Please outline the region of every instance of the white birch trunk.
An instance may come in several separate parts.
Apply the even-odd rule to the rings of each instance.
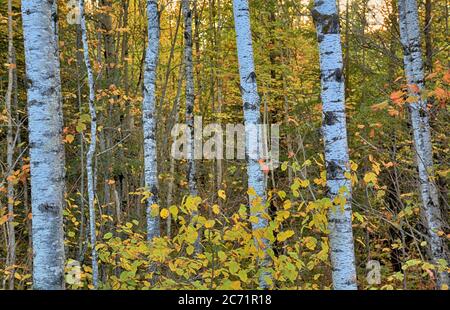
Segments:
[[[195,97],[193,59],[192,23],[192,11],[190,3],[190,0],[182,0],[182,9],[184,20],[184,38],[185,42],[184,49],[184,60],[186,83],[185,95],[186,99],[186,124],[189,130],[189,134],[187,146],[187,157],[188,167],[187,174],[189,190],[189,194],[192,196],[198,196],[195,159],[195,152],[199,151],[195,149],[194,134],[194,109]],[[200,252],[200,233],[194,245],[196,254]],[[196,218],[198,214],[197,212],[192,212],[192,218]]]
[[[190,0],[182,0],[182,8],[184,19],[184,41],[185,39],[184,55],[186,83],[185,95],[186,97],[186,123],[189,129],[190,134],[187,147],[188,151],[187,155],[188,161],[188,183],[190,195],[194,196],[198,195],[196,181],[196,172],[194,156],[195,152],[194,145],[194,102],[195,98],[194,89],[193,59],[192,22],[192,11],[190,5]]]
[[[399,20],[401,41],[404,52],[404,63],[406,78],[410,91],[409,95],[415,97],[417,101],[409,104],[415,149],[419,175],[420,193],[423,206],[421,210],[423,220],[428,232],[428,238],[429,250],[432,261],[436,264],[441,260],[448,261],[448,248],[446,242],[443,238],[439,237],[438,232],[443,230],[443,223],[441,211],[439,205],[438,193],[434,179],[432,148],[429,120],[429,114],[426,99],[421,98],[420,93],[424,88],[424,77],[417,4],[415,0],[398,0],[399,16]],[[449,284],[449,276],[447,272],[437,272],[437,285],[439,289],[444,284]],[[413,91],[417,88],[419,93]]]
[[[357,290],[355,260],[352,225],[351,190],[351,181],[345,177],[344,173],[349,171],[349,160],[347,138],[345,106],[345,91],[343,71],[342,51],[339,26],[339,17],[335,0],[315,0],[312,12],[313,19],[316,26],[319,49],[322,91],[321,96],[323,104],[323,121],[322,128],[324,141],[328,194],[331,201],[338,195],[341,188],[346,187],[346,202],[343,210],[338,207],[329,210],[328,217],[328,224],[331,256],[333,287],[337,290]]]
[[[159,49],[159,38],[160,34],[159,25],[159,16],[157,0],[147,0],[148,36],[148,45],[145,58],[144,79],[143,121],[144,141],[144,171],[145,186],[152,194],[147,201],[147,237],[150,242],[155,237],[160,237],[160,223],[159,214],[152,217],[151,210],[151,206],[158,203],[158,180],[157,169],[156,120],[156,110],[155,106],[156,100],[156,88],[157,68]]]
[[[257,197],[261,198],[261,205],[265,206],[266,202],[265,183],[264,174],[257,159],[263,157],[260,153],[261,135],[257,130],[251,130],[260,124],[260,99],[257,90],[257,86],[253,55],[252,38],[250,23],[249,5],[247,0],[233,0],[233,6],[239,67],[241,95],[242,95],[246,136],[246,152],[247,162],[248,188],[253,189],[256,195],[249,195],[250,206]],[[255,245],[264,252],[264,256],[259,263],[261,268],[260,279],[259,283],[261,288],[268,288],[266,277],[270,277],[270,274],[264,269],[270,264],[267,252],[270,246],[267,239],[259,237],[255,237]],[[259,219],[257,223],[252,223],[252,229],[255,234],[264,229],[268,226],[268,220],[262,216],[268,211],[265,207],[263,211],[255,211],[251,205],[250,210],[251,216],[255,216]],[[257,156],[250,153],[255,151],[256,146]]]
[[[89,56],[89,50],[85,12],[84,0],[79,0],[82,41],[83,47],[84,59],[87,71],[89,91],[89,108],[91,119],[91,138],[86,158],[87,179],[89,210],[89,223],[91,247],[92,265],[92,271],[93,285],[96,290],[98,287],[98,267],[96,245],[96,226],[95,203],[94,169],[93,164],[93,160],[95,155],[96,149],[97,120],[95,104],[95,89],[93,72]]]
[[[62,116],[59,71],[58,47],[56,23],[57,16],[52,12],[56,6],[55,1],[46,1],[28,0],[22,2],[22,12],[27,78],[28,112],[31,177],[33,254],[33,289],[64,289],[64,267],[65,257],[64,252],[62,212],[64,204],[64,149],[62,141]]]

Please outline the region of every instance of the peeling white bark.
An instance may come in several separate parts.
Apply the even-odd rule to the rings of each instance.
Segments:
[[[160,237],[160,222],[159,215],[152,216],[151,211],[151,206],[158,203],[158,189],[156,132],[157,128],[156,121],[156,110],[155,106],[156,100],[156,88],[157,68],[159,48],[159,38],[160,34],[159,23],[159,16],[157,0],[147,0],[148,36],[148,44],[145,61],[144,84],[143,117],[144,145],[144,175],[146,187],[152,194],[147,201],[147,237],[150,242],[155,237]]]
[[[89,50],[85,12],[84,0],[79,0],[82,41],[83,46],[84,60],[87,71],[89,91],[89,108],[91,119],[91,139],[86,158],[87,179],[88,187],[89,215],[90,238],[91,244],[92,268],[93,285],[96,290],[98,287],[98,268],[96,244],[96,226],[95,203],[94,171],[93,162],[96,150],[97,120],[95,104],[95,92],[94,77],[90,59],[89,56]]]
[[[332,200],[339,195],[339,190],[343,187],[347,188],[346,197],[347,201],[342,211],[339,207],[329,210],[328,217],[328,224],[331,255],[333,286],[335,290],[357,290],[356,279],[355,259],[352,228],[351,183],[343,174],[349,171],[349,160],[347,138],[345,106],[345,92],[343,70],[342,51],[339,26],[339,17],[335,0],[315,0],[312,15],[316,28],[319,45],[321,78],[322,89],[321,96],[323,104],[323,122],[322,126],[325,149],[325,157],[327,173],[328,196]]]
[[[62,141],[62,115],[59,72],[58,45],[56,23],[57,17],[55,13],[56,3],[52,1],[27,0],[22,2],[22,12],[27,78],[28,112],[31,177],[33,254],[33,289],[64,289],[64,267],[65,257],[64,253],[62,213],[64,202],[64,149]]]
[[[417,4],[415,0],[398,0],[399,16],[399,21],[401,41],[404,52],[404,65],[407,82],[410,87],[410,96],[416,97],[417,101],[409,104],[409,108],[413,132],[414,145],[416,154],[416,160],[418,167],[421,200],[423,205],[421,209],[424,224],[427,228],[428,234],[429,251],[432,261],[436,264],[440,260],[448,261],[448,247],[445,239],[439,237],[438,232],[443,230],[443,223],[441,211],[439,205],[438,193],[434,179],[432,148],[429,120],[429,113],[426,99],[421,98],[420,93],[425,87],[421,46],[420,33]],[[444,284],[449,284],[449,275],[446,271],[437,273],[437,285],[439,289]],[[413,93],[415,88],[419,89],[419,93]]]
[[[260,127],[260,99],[257,90],[257,86],[253,55],[252,38],[250,23],[249,5],[247,0],[233,0],[233,6],[235,27],[240,78],[240,85],[243,104],[244,116],[246,135],[246,151],[247,163],[248,185],[249,189],[254,189],[256,195],[249,195],[249,201],[251,202],[257,197],[261,198],[261,203],[264,207],[266,203],[265,182],[264,174],[258,161],[263,155],[259,154],[262,136],[259,131],[254,129]],[[260,240],[255,240],[255,244],[264,251],[264,257],[260,260],[261,272],[259,282],[261,288],[268,288],[266,278],[271,276],[265,269],[269,264],[269,258],[267,251],[270,246],[269,241],[264,238],[257,238]],[[258,223],[252,223],[252,230],[256,232],[268,227],[268,220],[262,216],[267,212],[266,206],[263,211],[255,211],[253,207],[250,207],[250,214],[258,218]]]

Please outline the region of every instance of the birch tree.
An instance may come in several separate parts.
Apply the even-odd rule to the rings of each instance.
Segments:
[[[151,192],[151,196],[147,200],[147,235],[149,242],[155,237],[159,237],[160,233],[160,225],[159,214],[152,214],[152,205],[158,204],[158,187],[157,164],[156,133],[156,110],[155,106],[156,100],[156,88],[157,68],[159,48],[159,17],[157,0],[147,0],[148,36],[148,45],[145,58],[144,85],[143,116],[144,146],[144,166],[145,171],[144,175],[146,188]]]
[[[96,243],[96,226],[95,203],[94,169],[93,162],[96,150],[97,118],[95,104],[95,92],[94,77],[90,59],[89,56],[89,47],[88,42],[84,0],[79,0],[79,5],[83,51],[84,55],[84,61],[86,66],[89,90],[89,98],[88,102],[91,119],[91,123],[90,134],[91,134],[89,147],[86,158],[87,177],[89,210],[89,224],[91,247],[93,285],[96,290],[98,287],[98,269]]]
[[[182,0],[182,9],[184,20],[184,61],[186,84],[185,92],[186,102],[186,123],[189,133],[187,144],[187,159],[188,165],[187,176],[190,196],[198,196],[195,159],[195,152],[199,152],[195,148],[196,143],[194,141],[194,111],[195,95],[194,80],[193,57],[192,23],[192,12],[190,0]],[[200,252],[200,232],[194,245],[196,254]],[[194,221],[198,214],[195,210],[192,214]]]
[[[424,73],[422,57],[419,22],[417,4],[415,0],[398,0],[399,17],[400,35],[404,53],[404,66],[410,97],[414,98],[413,102],[409,104],[409,109],[413,132],[414,147],[416,155],[416,160],[418,168],[421,201],[423,205],[421,211],[424,223],[427,228],[428,236],[429,251],[433,263],[448,262],[448,247],[446,241],[439,236],[438,232],[443,230],[444,224],[439,204],[438,190],[434,181],[434,177],[432,147],[429,120],[429,112],[427,106],[427,101],[420,94],[425,89],[424,80]],[[445,271],[437,272],[437,285],[439,289],[444,284],[449,284],[449,274]]]
[[[185,90],[186,104],[186,123],[188,127],[189,133],[187,149],[188,169],[187,173],[189,190],[191,196],[195,196],[198,194],[196,180],[196,169],[194,157],[195,152],[194,133],[194,107],[195,95],[193,67],[193,52],[192,29],[192,12],[190,0],[182,0],[182,8],[184,20],[184,41],[185,39],[184,48],[184,55],[186,86]]]
[[[64,202],[64,150],[62,142],[62,114],[60,87],[57,30],[55,21],[57,16],[53,14],[56,5],[55,1],[49,1],[28,0],[22,2],[22,10],[25,56],[26,60],[28,114],[32,208],[33,262],[33,289],[64,289],[64,267],[65,257],[64,253],[62,213]]]
[[[328,193],[329,197],[332,201],[341,194],[343,190],[346,201],[342,211],[340,207],[330,209],[328,215],[328,223],[331,257],[333,287],[337,290],[352,290],[357,289],[352,224],[351,191],[351,182],[344,174],[349,171],[349,161],[347,137],[345,105],[345,89],[343,73],[342,49],[340,40],[339,17],[335,0],[315,0],[312,15],[316,27],[319,46],[319,52],[322,88],[321,93],[323,117],[322,129],[324,142]]]
[[[259,279],[260,288],[268,288],[268,282],[266,278],[271,276],[265,269],[270,263],[267,251],[270,247],[269,242],[266,238],[261,237],[262,232],[268,225],[268,220],[264,216],[267,212],[266,204],[265,181],[264,174],[258,161],[263,156],[259,156],[261,142],[261,133],[254,129],[261,123],[260,108],[260,99],[258,93],[253,54],[252,37],[250,23],[249,5],[247,0],[233,0],[233,7],[240,78],[240,86],[243,103],[244,117],[246,136],[246,147],[247,167],[250,208],[250,214],[257,218],[257,222],[252,224],[252,229],[254,233],[255,237],[254,241],[257,248],[264,252],[260,261],[261,271]]]

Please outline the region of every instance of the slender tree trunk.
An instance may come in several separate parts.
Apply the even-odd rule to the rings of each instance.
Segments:
[[[346,0],[345,19],[345,41],[344,45],[345,49],[344,66],[345,86],[346,87],[345,91],[345,95],[347,98],[351,90],[350,87],[350,80],[349,82],[350,76],[350,41],[349,34],[350,36],[349,25],[350,21],[349,16],[349,7],[350,5],[349,0]]]
[[[145,187],[151,192],[151,196],[147,199],[147,235],[149,242],[155,237],[160,237],[160,225],[159,214],[152,216],[152,205],[158,204],[158,188],[156,132],[157,128],[156,121],[156,88],[157,68],[159,49],[159,16],[157,0],[147,0],[148,36],[148,46],[145,59],[144,80],[143,122],[144,140],[144,155],[145,177]]]
[[[96,227],[95,204],[94,168],[93,160],[96,152],[97,118],[95,104],[95,92],[94,77],[90,59],[89,56],[89,50],[85,12],[84,0],[79,0],[81,26],[84,60],[87,71],[89,91],[89,108],[91,119],[91,137],[88,152],[86,158],[87,179],[88,187],[89,215],[89,220],[92,262],[92,275],[94,288],[98,289],[98,269],[96,243]]]
[[[185,95],[186,97],[186,123],[189,129],[188,154],[188,170],[187,174],[188,178],[188,183],[190,195],[195,196],[198,194],[196,180],[196,170],[194,156],[195,152],[194,145],[194,103],[195,99],[194,86],[193,63],[192,19],[192,10],[190,6],[190,0],[182,0],[182,8],[184,19],[184,37],[185,43],[184,54],[186,85]]]
[[[430,0],[426,0],[425,3],[425,21],[424,32],[425,36],[426,56],[426,68],[427,72],[431,73],[433,69],[433,60],[432,62],[433,56],[432,35],[432,1]]]
[[[335,290],[357,290],[355,260],[352,226],[351,189],[351,181],[345,177],[344,173],[349,171],[349,160],[347,138],[345,103],[345,89],[343,71],[342,50],[340,36],[338,11],[334,0],[315,0],[312,12],[313,19],[316,26],[318,39],[322,89],[321,96],[323,104],[323,121],[322,128],[325,147],[325,156],[327,175],[328,194],[331,200],[340,195],[340,189],[346,187],[346,202],[342,211],[340,207],[330,210],[328,216],[328,224],[331,255],[333,286]]]
[[[438,264],[440,260],[448,261],[448,247],[446,241],[438,235],[438,231],[442,231],[444,225],[440,208],[437,188],[434,179],[432,148],[429,120],[429,111],[427,107],[427,101],[419,95],[425,89],[420,34],[417,4],[415,0],[399,0],[398,2],[401,42],[403,46],[404,54],[404,64],[406,77],[409,88],[409,95],[416,98],[416,102],[410,103],[409,106],[413,131],[413,136],[419,175],[420,193],[423,206],[421,210],[425,226],[427,227],[428,235],[429,252],[433,263]],[[445,271],[437,272],[437,289],[445,284],[449,285],[449,274]]]
[[[7,121],[7,170],[9,175],[12,175],[13,171],[13,161],[15,144],[14,139],[12,109],[11,105],[14,80],[14,72],[16,67],[14,53],[13,37],[12,0],[8,0],[8,79],[8,83],[5,101],[6,105]],[[8,215],[7,230],[8,239],[7,260],[6,264],[9,274],[9,280],[8,282],[10,290],[14,289],[14,278],[16,255],[15,251],[16,247],[14,221],[14,186],[12,178],[7,178],[7,195]]]
[[[179,114],[180,100],[182,84],[183,78],[182,79],[183,73],[183,65],[180,66],[180,71],[178,79],[178,83],[176,96],[173,109],[174,111],[173,115],[174,120],[174,124],[178,123]],[[173,194],[175,179],[175,159],[170,155],[170,181],[168,186],[167,199],[167,207],[171,207],[173,200]],[[171,237],[171,227],[172,221],[170,213],[166,221],[166,230],[167,236]]]
[[[55,1],[46,1],[28,0],[22,2],[22,11],[25,52],[27,75],[28,112],[31,178],[32,210],[33,218],[32,226],[33,232],[33,289],[64,289],[64,264],[65,260],[63,236],[63,225],[62,212],[64,204],[64,148],[62,142],[62,113],[60,90],[58,46],[56,25],[55,21],[57,17],[54,13]]]
[[[78,241],[78,260],[81,261],[84,255],[84,250],[83,252],[85,237],[85,198],[84,194],[85,188],[85,175],[84,144],[84,136],[83,132],[79,132],[80,154],[80,185],[79,189],[80,201],[80,225]],[[81,88],[82,74],[80,68],[82,66],[83,58],[83,54],[81,51],[82,46],[81,29],[80,25],[77,25],[77,37],[76,41],[77,47],[77,91],[78,109],[81,116],[82,112],[82,95]]]
[[[246,135],[246,144],[247,166],[248,181],[250,208],[250,214],[258,219],[257,223],[252,223],[252,229],[255,235],[255,246],[264,253],[260,263],[261,270],[259,282],[261,288],[269,288],[267,277],[270,277],[270,273],[265,270],[270,263],[267,251],[270,247],[269,240],[260,236],[262,231],[268,226],[268,219],[263,215],[267,214],[267,209],[264,207],[266,202],[265,183],[264,175],[259,162],[262,141],[261,140],[262,136],[259,130],[253,130],[261,123],[260,106],[260,99],[257,90],[257,86],[253,55],[252,38],[250,23],[249,5],[247,0],[234,0],[233,6],[240,77],[240,85],[243,102],[244,116]],[[252,206],[254,202],[259,206]],[[260,203],[256,203],[259,198]]]

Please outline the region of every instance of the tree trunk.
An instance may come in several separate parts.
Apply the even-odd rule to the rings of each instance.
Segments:
[[[261,271],[259,282],[261,288],[269,288],[267,277],[271,276],[265,269],[269,264],[269,258],[267,251],[270,247],[268,239],[258,236],[268,225],[268,220],[263,216],[268,213],[265,207],[266,199],[264,174],[258,161],[262,157],[260,145],[262,144],[261,137],[261,133],[254,129],[261,123],[260,108],[260,99],[257,90],[257,86],[253,55],[252,38],[250,23],[249,5],[247,0],[234,0],[233,6],[240,77],[240,86],[243,103],[246,138],[247,169],[250,207],[250,214],[258,219],[257,223],[252,223],[252,227],[255,237],[254,241],[257,248],[264,252],[263,257],[260,262]],[[258,206],[253,206],[254,202]],[[255,202],[260,199],[259,203]]]
[[[13,172],[13,160],[15,144],[14,138],[13,127],[12,109],[11,105],[14,80],[14,73],[16,65],[14,56],[12,8],[12,0],[8,0],[8,83],[5,101],[6,105],[7,121],[7,173],[11,176]],[[9,288],[10,290],[14,289],[14,277],[16,256],[15,249],[16,247],[14,221],[14,187],[13,180],[8,177],[7,180],[7,194],[8,216],[7,229],[8,240],[7,259],[6,266],[9,272],[8,281]]]
[[[432,35],[432,1],[430,0],[426,0],[425,3],[425,21],[424,32],[425,36],[426,56],[426,68],[427,72],[431,73],[433,70],[433,60],[432,62],[433,56]]]
[[[158,189],[157,158],[156,133],[157,128],[156,123],[156,111],[155,107],[156,99],[156,88],[157,68],[159,48],[159,16],[157,0],[147,0],[148,36],[148,47],[146,53],[144,75],[144,90],[143,113],[144,149],[145,183],[146,188],[151,192],[151,196],[147,199],[147,235],[149,242],[155,237],[160,237],[160,225],[159,214],[153,216],[151,210],[153,205],[158,203]]]
[[[32,225],[33,235],[33,289],[64,289],[64,264],[65,260],[63,236],[63,225],[62,212],[64,204],[64,149],[62,141],[62,111],[60,90],[58,45],[56,23],[57,17],[54,13],[55,1],[46,1],[28,0],[22,2],[22,12],[27,78],[28,112],[31,178],[32,209],[33,219]]]
[[[190,0],[182,0],[182,8],[184,19],[184,38],[185,42],[184,49],[184,59],[186,83],[185,95],[186,99],[186,124],[189,130],[189,135],[187,149],[188,149],[187,156],[188,167],[187,174],[189,190],[189,194],[192,196],[198,196],[197,185],[197,178],[195,160],[195,153],[199,151],[195,149],[194,134],[194,107],[195,99],[193,59],[192,21],[192,12]],[[200,233],[194,245],[196,254],[200,252]],[[195,219],[199,213],[196,212],[192,212],[192,218]]]
[[[434,176],[431,137],[429,121],[429,112],[427,106],[427,101],[419,95],[424,89],[424,77],[420,37],[420,33],[417,4],[415,0],[398,0],[400,34],[404,52],[404,64],[406,77],[409,88],[409,95],[417,100],[409,104],[409,108],[413,132],[413,137],[419,176],[420,189],[420,193],[423,206],[421,210],[424,223],[427,228],[428,236],[429,251],[433,263],[437,264],[442,260],[448,262],[448,248],[446,242],[437,233],[443,229],[443,223],[441,211],[439,207],[439,201],[437,187],[433,180]],[[449,285],[449,277],[447,271],[437,272],[437,287],[439,288],[445,284]]]
[[[328,195],[331,200],[340,195],[340,189],[346,187],[345,195],[346,201],[344,208],[330,209],[328,216],[328,224],[331,255],[333,286],[335,290],[357,290],[352,224],[351,191],[351,181],[343,175],[349,171],[349,160],[347,138],[345,106],[345,89],[343,71],[342,50],[340,36],[338,11],[334,0],[315,0],[312,12],[313,19],[316,26],[318,39],[322,89],[321,94],[323,105],[323,122],[322,127],[325,149],[325,159],[326,163]]]
[[[184,19],[184,37],[185,41],[184,58],[185,65],[186,87],[185,93],[186,99],[186,121],[190,134],[188,144],[188,183],[190,195],[195,196],[198,194],[196,180],[196,170],[194,156],[195,152],[194,147],[195,147],[194,140],[194,107],[195,95],[194,90],[193,59],[192,22],[192,11],[190,5],[190,0],[182,0],[182,7]]]
[[[89,215],[89,220],[92,262],[92,269],[93,285],[96,290],[98,287],[98,269],[96,245],[96,227],[95,204],[95,197],[94,174],[93,160],[95,155],[96,150],[97,120],[95,104],[95,98],[94,79],[93,72],[89,56],[89,49],[87,33],[87,29],[84,6],[84,0],[79,0],[81,27],[84,58],[87,71],[89,91],[89,108],[91,119],[91,134],[89,147],[86,158],[87,179],[88,187]]]

